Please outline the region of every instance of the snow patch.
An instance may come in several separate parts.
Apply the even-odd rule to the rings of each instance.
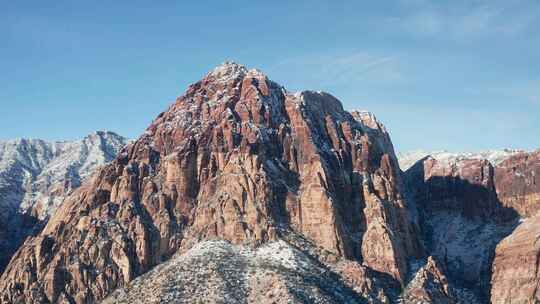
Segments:
[[[527,152],[523,150],[503,149],[501,150],[491,150],[476,152],[467,152],[455,153],[444,150],[438,151],[428,151],[420,150],[401,153],[397,153],[398,160],[401,168],[404,172],[407,170],[420,160],[427,157],[431,157],[437,160],[442,166],[451,166],[465,160],[488,160],[492,165],[497,166],[512,156],[518,154]]]

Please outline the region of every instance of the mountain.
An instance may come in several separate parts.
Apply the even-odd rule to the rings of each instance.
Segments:
[[[529,286],[536,286],[539,282],[536,277],[526,272],[517,272],[513,270],[517,261],[524,261],[522,256],[530,256],[530,262],[523,264],[524,269],[536,269],[535,257],[539,250],[534,251],[534,246],[526,250],[514,242],[507,241],[519,238],[533,245],[535,236],[540,236],[540,232],[533,223],[538,220],[534,216],[539,209],[540,197],[540,186],[535,178],[540,174],[540,150],[532,152],[505,150],[480,153],[453,154],[447,152],[402,154],[401,165],[408,168],[405,173],[407,189],[411,191],[418,208],[425,247],[428,253],[445,264],[450,281],[474,291],[484,302],[505,303],[511,300],[517,303],[528,303],[539,297],[535,291],[523,292],[515,292],[515,281],[528,282]],[[419,159],[415,164],[409,167],[410,162],[415,158]],[[526,224],[520,223],[529,217]]]
[[[496,166],[506,159],[514,155],[526,152],[522,150],[508,149],[503,149],[501,150],[491,150],[476,152],[469,152],[455,153],[447,151],[430,151],[418,150],[414,151],[397,153],[399,163],[402,170],[406,171],[419,161],[427,156],[434,158],[439,162],[445,163],[449,165],[457,163],[462,160],[471,159],[484,159]]]
[[[239,64],[227,63],[218,67],[188,89],[168,110],[160,114],[138,139],[121,150],[116,159],[101,169],[66,199],[40,234],[26,241],[0,278],[1,298],[3,302],[64,302],[89,303],[101,300],[117,288],[128,287],[130,282],[165,261],[171,263],[154,270],[160,276],[183,271],[190,253],[206,241],[223,240],[231,244],[219,249],[243,266],[246,260],[258,261],[258,252],[285,242],[287,250],[298,249],[317,271],[325,271],[328,276],[317,280],[333,280],[336,289],[324,290],[324,301],[340,302],[345,297],[359,301],[388,301],[397,298],[411,271],[410,262],[425,258],[418,237],[418,227],[414,211],[403,191],[403,182],[390,139],[383,126],[365,112],[345,112],[340,102],[329,94],[310,91],[291,94],[257,70],[248,70]],[[297,301],[311,290],[297,290],[283,278],[275,281]],[[176,298],[174,290],[159,288],[155,298]],[[297,272],[295,280],[306,280],[306,286],[326,287]],[[226,293],[243,292],[231,283],[221,282]],[[277,276],[288,276],[285,259],[275,270]],[[265,285],[260,290],[251,288],[249,297],[264,297]],[[205,271],[212,272],[213,264],[189,262]],[[247,251],[245,258],[237,251]]]
[[[87,136],[81,140],[73,141],[52,142],[36,139],[21,139],[6,141],[0,141],[0,233],[1,237],[0,248],[0,264],[2,268],[6,265],[12,255],[27,235],[36,232],[67,196],[85,179],[100,166],[112,160],[118,152],[126,143],[126,139],[114,133],[99,131]]]
[[[307,91],[291,93],[259,71],[230,62],[220,65],[191,86],[165,111],[159,114],[139,138],[123,147],[116,156],[66,195],[43,229],[28,237],[10,261],[0,279],[0,303],[451,303],[530,303],[536,300],[539,247],[535,245],[540,232],[537,216],[539,187],[536,178],[540,172],[540,152],[510,151],[466,156],[414,155],[400,161],[410,167],[403,172],[386,129],[371,112],[345,111],[340,101],[326,92]],[[29,213],[39,215],[40,207]]]

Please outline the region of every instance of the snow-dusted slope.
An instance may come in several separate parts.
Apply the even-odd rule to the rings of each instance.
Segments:
[[[348,286],[334,273],[303,252],[282,241],[267,244],[257,249],[232,245],[225,241],[206,241],[198,244],[182,255],[178,255],[135,280],[126,288],[119,289],[103,302],[108,304],[139,303],[309,303],[365,303],[363,297]]]
[[[56,209],[66,196],[74,189],[98,167],[112,160],[126,143],[126,139],[112,132],[98,131],[80,140],[68,141],[50,142],[38,139],[19,139],[0,142],[0,267],[5,263],[4,259],[9,257],[9,252],[13,252],[26,235],[32,231],[36,223],[46,220]]]
[[[462,160],[471,159],[486,159],[495,166],[499,164],[508,158],[519,153],[526,152],[522,150],[503,149],[501,150],[491,150],[476,152],[467,152],[455,153],[443,150],[441,151],[430,151],[418,150],[409,152],[397,153],[398,160],[402,171],[405,171],[414,165],[415,163],[424,158],[430,156],[432,157],[441,163],[449,164],[454,164]]]
[[[18,209],[22,212],[27,212],[40,203],[46,204],[49,208],[42,209],[37,215],[41,220],[51,213],[57,205],[58,199],[72,189],[78,187],[81,181],[88,176],[98,167],[112,160],[118,152],[126,143],[126,139],[112,132],[99,131],[85,137],[81,140],[73,141],[49,142],[38,139],[22,139],[0,142],[0,204],[3,208]]]

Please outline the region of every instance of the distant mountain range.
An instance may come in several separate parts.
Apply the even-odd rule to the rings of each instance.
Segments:
[[[10,256],[28,234],[32,234],[36,227],[40,227],[56,210],[66,197],[98,168],[115,158],[119,150],[127,143],[126,139],[112,132],[98,131],[80,140],[70,141],[51,142],[38,139],[19,139],[7,141],[0,141],[0,233],[1,237],[0,246],[0,259],[2,267],[9,261]]]
[[[403,171],[406,171],[420,160],[428,156],[436,159],[440,162],[447,163],[457,163],[462,160],[471,159],[483,159],[488,160],[492,165],[497,165],[515,154],[528,152],[524,150],[508,149],[503,149],[499,150],[491,150],[476,152],[463,152],[459,153],[442,150],[443,151],[428,151],[420,150],[398,153],[397,154],[400,166]]]

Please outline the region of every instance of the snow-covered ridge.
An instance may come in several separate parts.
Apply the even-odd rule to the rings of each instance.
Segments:
[[[114,159],[123,146],[127,143],[127,139],[112,132],[102,131],[97,131],[79,140],[51,142],[39,139],[17,139],[0,142],[0,270],[5,266],[19,246],[27,236],[38,230],[63,202],[65,198],[99,167]]]
[[[379,129],[384,132],[386,132],[386,129],[383,124],[379,121],[378,120],[375,115],[371,112],[363,110],[354,110],[356,111],[352,111],[353,116],[359,121],[362,122],[363,125],[372,129]]]
[[[431,152],[420,150],[401,153],[397,153],[398,160],[402,171],[406,171],[417,162],[422,159],[429,156],[440,162],[438,163],[449,165],[454,164],[460,161],[471,159],[484,159],[489,161],[494,166],[498,165],[511,156],[521,153],[525,153],[528,151],[511,149],[502,149],[500,150],[491,150],[476,152],[467,152],[455,153],[444,150],[440,151],[431,151]]]
[[[0,207],[24,211],[31,209],[39,201],[46,201],[54,204],[54,198],[50,197],[51,187],[61,184],[63,189],[53,189],[62,193],[76,187],[98,167],[114,159],[122,147],[127,143],[127,139],[112,132],[106,131],[97,131],[79,140],[71,141],[61,141],[51,142],[39,139],[19,139],[4,141],[0,141]]]
[[[212,77],[216,79],[221,82],[226,82],[243,77],[249,72],[253,72],[255,71],[250,71],[244,66],[234,62],[226,61],[212,70],[206,77]]]

